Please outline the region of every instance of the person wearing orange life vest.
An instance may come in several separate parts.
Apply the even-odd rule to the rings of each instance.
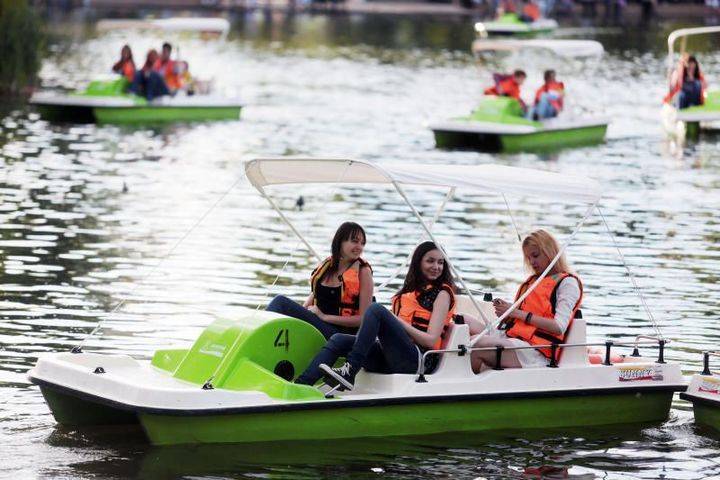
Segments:
[[[284,295],[277,295],[268,305],[266,310],[283,314],[308,322],[320,331],[327,340],[337,333],[355,333],[366,310],[372,301],[373,293],[372,269],[368,263],[361,258],[366,241],[365,231],[359,224],[352,222],[344,222],[337,230],[331,243],[331,255],[315,268],[310,279],[311,292],[302,306]]]
[[[161,53],[159,58],[152,68],[159,73],[163,78],[167,86],[172,94],[182,87],[182,83],[180,75],[178,73],[177,62],[171,59],[172,46],[168,42],[163,43]]]
[[[424,242],[415,249],[402,289],[393,297],[392,311],[376,303],[372,304],[364,314],[360,328],[356,335],[337,334],[332,337],[295,382],[312,385],[323,375],[327,384],[333,386],[339,384],[348,389],[352,389],[355,376],[361,368],[378,373],[413,373],[417,371],[422,353],[439,347],[443,335],[452,320],[455,309],[455,289],[453,279],[442,253],[433,242]],[[342,355],[348,360],[338,369],[331,368]],[[426,365],[427,370],[432,370],[433,365]]]
[[[132,52],[129,45],[124,45],[121,50],[121,55],[120,60],[113,65],[112,71],[125,77],[129,82],[133,82],[135,77],[136,67],[133,58]]]
[[[170,93],[162,77],[153,68],[159,57],[158,53],[155,49],[151,49],[147,55],[145,63],[141,69],[136,72],[133,81],[129,86],[128,91],[137,95],[144,96],[149,102],[158,97],[171,94]]]
[[[670,79],[669,92],[663,99],[664,103],[676,103],[679,109],[681,109],[704,104],[705,92],[707,85],[696,58],[685,53],[680,59],[678,66],[673,72]]]
[[[572,273],[564,255],[561,255],[548,274],[498,328],[481,337],[474,345],[478,347],[525,347],[533,345],[549,345],[553,343],[562,344],[582,302],[583,290],[582,281]],[[532,273],[520,287],[515,298],[520,298],[547,267],[559,251],[559,245],[555,238],[545,230],[536,230],[528,235],[521,244],[526,266]],[[551,355],[550,347],[534,349],[505,350],[501,357],[501,366],[507,368],[547,366]],[[496,367],[496,351],[474,351],[471,355],[473,370],[478,373],[488,367]],[[493,302],[497,316],[503,315],[513,304],[496,298]],[[561,356],[562,349],[557,349],[556,360]]]
[[[534,105],[528,112],[528,118],[535,120],[539,120],[556,117],[563,110],[564,90],[564,83],[556,81],[556,74],[554,70],[546,70],[544,73],[544,84],[536,91]]]
[[[495,85],[484,90],[485,95],[507,96],[515,99],[519,101],[524,111],[526,107],[524,102],[521,97],[520,89],[522,85],[527,77],[526,73],[522,70],[519,69],[514,71],[512,75],[502,75],[496,74],[494,75]]]
[[[538,5],[532,0],[524,0],[522,10],[519,16],[520,20],[527,23],[531,23],[539,19],[541,15],[540,9]]]

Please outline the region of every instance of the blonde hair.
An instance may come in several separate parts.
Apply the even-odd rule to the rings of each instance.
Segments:
[[[528,246],[534,246],[540,250],[550,261],[557,255],[560,250],[557,240],[548,232],[542,229],[539,229],[528,234],[522,243],[523,253],[525,266],[531,273],[535,273],[524,251]],[[564,254],[563,253],[555,264],[553,271],[560,273],[573,273]]]

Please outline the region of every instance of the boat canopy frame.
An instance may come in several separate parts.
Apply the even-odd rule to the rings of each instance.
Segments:
[[[501,323],[536,287],[546,277],[597,205],[601,197],[601,188],[598,182],[589,178],[529,169],[491,164],[475,165],[448,165],[397,163],[379,165],[368,161],[334,158],[260,158],[245,162],[245,172],[249,181],[268,202],[293,232],[317,258],[321,258],[306,239],[292,223],[265,190],[267,186],[316,183],[325,184],[383,184],[394,188],[409,208],[427,235],[438,247],[486,325],[486,332]],[[405,192],[403,185],[448,188],[448,193],[434,218],[438,219],[446,204],[457,188],[496,193],[503,196],[522,194],[571,203],[588,205],[587,211],[546,269],[514,303],[509,309],[494,322],[486,318],[481,307],[459,271],[453,264],[443,246],[432,232],[431,226],[425,220]]]
[[[681,40],[678,52],[681,55],[686,52],[687,42],[687,38],[690,36],[710,34],[716,33],[720,35],[720,25],[715,26],[697,27],[679,29],[672,32],[669,34],[667,42],[668,46],[667,67],[669,76],[672,72],[674,61],[674,44],[679,39]]]

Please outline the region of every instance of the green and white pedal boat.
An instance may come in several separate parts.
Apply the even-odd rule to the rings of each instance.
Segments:
[[[158,350],[150,361],[139,361],[128,356],[75,352],[44,354],[27,376],[40,387],[58,423],[79,426],[121,423],[139,423],[153,444],[295,441],[433,434],[447,432],[467,432],[595,426],[664,421],[668,416],[673,393],[685,389],[679,365],[663,362],[664,340],[629,340],[627,345],[660,346],[658,358],[634,357],[635,363],[594,365],[588,363],[585,320],[575,319],[559,363],[539,368],[490,370],[474,375],[468,353],[475,348],[467,325],[459,318],[449,327],[442,349],[426,353],[440,356],[435,371],[399,374],[358,373],[354,390],[329,393],[292,382],[324,343],[322,335],[307,323],[278,314],[250,309],[234,318],[213,321],[190,348]],[[540,201],[582,204],[589,210],[572,234],[571,239],[599,202],[600,185],[590,179],[495,165],[464,166],[397,163],[380,165],[363,161],[336,159],[279,159],[255,159],[244,166],[250,183],[280,211],[267,192],[272,185],[329,184],[358,184],[396,189],[429,237],[436,241],[429,225],[409,200],[404,189],[414,187],[447,189],[449,199],[457,189],[512,195],[531,195]],[[497,327],[491,304],[469,296],[458,296],[457,312],[484,317],[489,331]],[[282,213],[281,218],[314,250]],[[607,343],[608,360],[611,348],[623,342]],[[465,289],[465,283],[457,270],[452,266]]]
[[[720,376],[711,372],[710,367],[710,356],[720,356],[720,352],[704,352],[703,357],[704,368],[702,372],[693,376],[686,392],[680,394],[681,398],[692,403],[696,423],[720,433]]]
[[[486,53],[522,53],[529,52],[533,54],[548,54],[565,59],[570,58],[600,58],[604,53],[604,48],[601,43],[593,40],[540,39],[493,39],[485,37],[475,39],[472,45],[472,51],[477,57]]]
[[[703,130],[717,130],[720,126],[720,90],[708,91],[702,105],[682,109],[678,109],[675,105],[663,104],[661,116],[664,129],[669,136],[682,141],[686,139],[697,140]],[[687,39],[691,36],[720,34],[720,26],[688,28],[673,31],[668,38],[668,55],[667,59],[668,73],[668,79],[674,68],[677,59],[687,52]],[[676,55],[674,49],[675,43],[680,40],[680,48]]]
[[[516,13],[505,13],[496,20],[488,22],[476,22],[475,27],[476,33],[480,36],[495,35],[532,36],[552,33],[558,28],[558,24],[555,20],[544,18],[539,19],[533,22],[523,22]]]
[[[128,83],[125,78],[106,81],[92,81],[84,91],[67,94],[48,92],[38,92],[31,97],[30,104],[37,108],[42,118],[53,121],[65,121],[85,123],[136,124],[153,124],[175,122],[186,122],[228,120],[238,120],[243,106],[238,100],[209,95],[191,95],[179,94],[175,96],[165,96],[149,101],[142,97],[126,92]]]
[[[573,117],[564,112],[556,118],[540,121],[529,120],[524,117],[520,103],[514,98],[495,96],[484,96],[477,109],[467,116],[428,125],[434,133],[437,148],[450,149],[471,149],[480,151],[514,153],[523,151],[530,152],[540,152],[598,144],[603,142],[607,131],[608,119],[601,117],[583,118]]]

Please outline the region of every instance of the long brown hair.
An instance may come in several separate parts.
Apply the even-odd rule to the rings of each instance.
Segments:
[[[440,287],[444,284],[450,285],[454,292],[456,289],[453,277],[450,271],[449,265],[445,261],[441,275],[436,279],[430,282],[423,274],[421,268],[421,263],[424,256],[430,251],[439,249],[434,242],[426,241],[417,246],[413,253],[409,268],[405,278],[403,286],[395,296],[398,296],[408,292],[419,291],[426,287],[429,283],[436,287]]]

